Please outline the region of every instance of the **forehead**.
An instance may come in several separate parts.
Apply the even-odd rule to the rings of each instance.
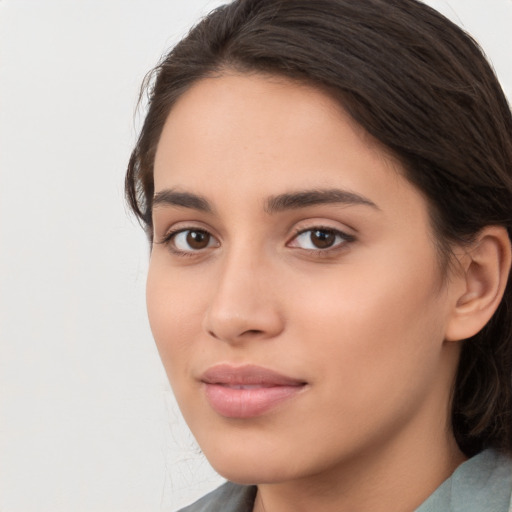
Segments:
[[[340,187],[366,196],[375,195],[378,200],[385,198],[391,205],[399,199],[406,208],[408,203],[422,201],[421,194],[403,178],[400,166],[358,125],[353,121],[330,95],[314,87],[282,78],[263,75],[230,74],[200,80],[180,97],[168,116],[157,149],[155,160],[155,189],[180,188],[203,195],[219,193],[223,200],[236,197],[240,199],[261,195],[270,196],[296,189]]]

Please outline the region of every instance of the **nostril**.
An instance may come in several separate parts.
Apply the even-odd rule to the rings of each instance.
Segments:
[[[261,334],[264,332],[260,330],[251,329],[243,332],[242,335],[246,335],[247,334],[252,335],[256,335]]]
[[[247,336],[251,337],[260,335],[264,333],[264,331],[255,329],[250,329],[244,331],[237,336],[238,338]],[[222,339],[222,337],[217,334],[212,330],[208,330],[208,335],[216,339]]]
[[[272,338],[280,333],[284,325],[276,307],[272,304],[265,303],[264,308],[261,304],[245,303],[243,307],[237,307],[233,300],[223,302],[222,297],[212,303],[204,315],[202,325],[203,332],[207,334],[209,338],[235,344],[263,339]]]

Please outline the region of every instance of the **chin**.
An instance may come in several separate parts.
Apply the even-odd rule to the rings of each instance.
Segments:
[[[281,456],[277,453],[268,452],[260,447],[253,447],[253,450],[246,444],[244,448],[240,443],[233,442],[231,446],[227,447],[223,444],[221,448],[214,447],[210,448],[207,447],[203,448],[203,452],[211,465],[217,473],[228,480],[239,484],[250,485],[269,483],[277,483],[291,479],[295,479],[296,475],[291,474],[290,468],[292,465],[288,457]]]
[[[224,464],[218,465],[213,461],[212,466],[219,475],[228,480],[235,483],[245,485],[274,484],[293,479],[293,476],[288,474],[288,470],[268,467],[267,464],[259,461],[256,463],[253,461],[242,461],[235,464]]]

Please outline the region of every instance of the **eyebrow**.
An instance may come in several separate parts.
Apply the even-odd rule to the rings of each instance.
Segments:
[[[178,191],[170,189],[165,189],[155,194],[153,198],[152,206],[176,206],[186,208],[193,209],[207,213],[212,213],[213,209],[209,203],[204,197],[191,193]]]
[[[327,204],[360,205],[365,205],[380,210],[374,202],[358,194],[349,191],[338,189],[321,189],[319,190],[308,190],[282,194],[269,198],[266,203],[265,210],[269,213],[273,213],[293,209],[298,209],[316,205]]]
[[[288,210],[298,209],[323,204],[362,205],[368,206],[380,210],[378,206],[372,201],[358,194],[348,191],[340,189],[321,189],[317,190],[307,190],[281,194],[268,198],[265,204],[265,211],[271,214]],[[153,198],[153,207],[157,206],[176,206],[184,208],[193,209],[207,213],[212,213],[214,210],[206,198],[193,193],[178,191],[171,189],[166,189],[156,193]]]

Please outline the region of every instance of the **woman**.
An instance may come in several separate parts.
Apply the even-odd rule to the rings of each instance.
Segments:
[[[156,343],[183,415],[209,461],[230,482],[185,510],[192,511],[351,511],[509,510],[512,474],[511,366],[512,362],[512,287],[510,283],[512,214],[512,118],[494,74],[471,38],[428,6],[412,0],[238,0],[208,15],[168,54],[154,72],[148,113],[129,165],[126,181],[128,201],[148,233],[152,246],[147,292],[149,318]]]

